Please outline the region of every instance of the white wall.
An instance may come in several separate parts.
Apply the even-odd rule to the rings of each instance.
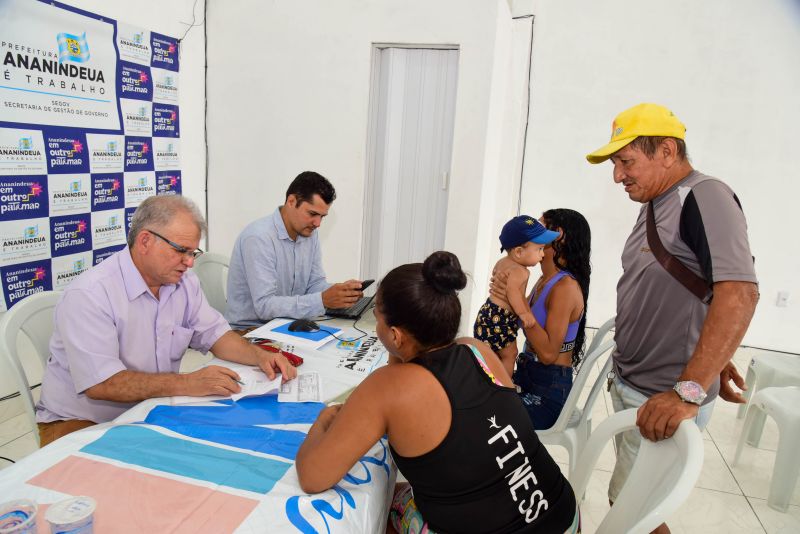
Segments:
[[[173,37],[180,38],[186,33],[186,37],[181,43],[179,86],[181,166],[183,194],[196,202],[204,214],[206,213],[205,186],[206,163],[205,158],[205,48],[204,27],[200,25],[193,27],[187,32],[193,20],[193,9],[195,24],[203,24],[205,0],[141,0],[134,2],[123,0],[64,0],[63,3],[128,24]]]
[[[597,326],[614,313],[616,281],[621,273],[619,256],[639,208],[612,181],[610,164],[590,166],[583,157],[609,140],[612,118],[621,111],[642,101],[666,104],[687,126],[687,144],[692,162],[698,170],[722,179],[734,188],[742,203],[748,220],[750,241],[760,282],[761,300],[744,344],[800,353],[800,339],[795,330],[800,322],[800,241],[795,230],[800,184],[796,155],[800,120],[800,63],[800,4],[791,0],[678,0],[670,2],[560,0],[532,2],[535,17],[533,53],[533,93],[524,179],[523,210],[539,213],[550,207],[571,207],[585,214],[593,229],[593,264],[589,324]],[[792,292],[788,308],[774,306],[779,289]]]
[[[799,186],[789,159],[800,121],[800,73],[796,59],[800,44],[798,7],[792,0],[682,0],[666,3],[613,0],[602,2],[516,0],[513,14],[534,13],[532,90],[523,191],[523,212],[538,213],[550,207],[573,207],[587,215],[594,232],[593,276],[589,323],[596,326],[613,313],[620,252],[638,209],[611,180],[609,165],[590,166],[583,157],[608,139],[611,120],[621,110],[647,100],[670,106],[688,126],[687,142],[695,168],[724,179],[735,189],[745,208],[763,297],[745,343],[799,353],[800,341],[792,339],[800,304],[800,288],[794,276],[800,266],[790,219]],[[334,181],[339,197],[321,230],[326,270],[333,281],[357,276],[360,259],[371,43],[457,44],[461,48],[446,248],[458,254],[474,282],[464,293],[465,327],[485,294],[488,271],[497,256],[496,236],[503,221],[513,213],[514,174],[520,125],[508,111],[520,109],[519,63],[513,56],[525,40],[513,35],[507,2],[476,0],[296,1],[219,0],[208,3],[208,92],[210,248],[228,254],[241,227],[279,206],[288,183],[300,170],[317,170]],[[778,289],[793,294],[787,309],[774,306]]]
[[[490,264],[497,255],[496,244],[490,238],[501,160],[511,41],[509,4],[502,0],[387,0],[379,2],[310,0],[262,2],[256,0],[214,1],[208,3],[208,104],[210,248],[229,255],[238,232],[249,222],[272,212],[283,201],[287,184],[302,170],[314,170],[328,177],[335,185],[338,197],[321,229],[324,263],[329,280],[337,281],[370,273],[359,273],[361,246],[372,43],[456,44],[460,50],[451,180],[445,248],[457,254],[477,282],[462,293],[465,309],[475,311],[477,301],[485,298],[485,282]]]

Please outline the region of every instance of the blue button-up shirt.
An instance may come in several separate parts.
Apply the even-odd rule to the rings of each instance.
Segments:
[[[305,318],[315,317],[324,313],[321,293],[329,287],[322,267],[321,250],[316,230],[309,238],[298,234],[296,241],[291,239],[286,229],[278,207],[273,214],[258,220],[247,226],[238,237],[233,250],[228,275],[226,318],[233,328],[240,329],[263,324],[276,317]]]

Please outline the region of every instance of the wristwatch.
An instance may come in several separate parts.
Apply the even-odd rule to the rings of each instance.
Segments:
[[[699,383],[692,381],[678,381],[672,389],[678,394],[682,401],[695,404],[699,406],[708,395]]]

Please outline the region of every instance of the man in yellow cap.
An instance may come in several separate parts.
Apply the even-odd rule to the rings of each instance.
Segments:
[[[730,384],[730,379],[743,388],[743,381],[730,361],[749,324],[758,298],[757,281],[749,246],[745,218],[737,196],[725,183],[694,170],[686,156],[685,127],[670,110],[660,105],[644,103],[624,111],[613,120],[611,141],[586,157],[593,164],[611,160],[614,182],[622,184],[631,200],[644,204],[622,254],[623,274],[617,286],[617,307],[612,397],[616,411],[638,407],[638,429],[624,434],[618,448],[617,462],[609,488],[609,499],[614,502],[631,469],[642,437],[655,441],[670,437],[683,419],[695,418],[701,428],[708,422],[717,394],[728,401],[745,402]],[[669,532],[665,524],[656,531]]]

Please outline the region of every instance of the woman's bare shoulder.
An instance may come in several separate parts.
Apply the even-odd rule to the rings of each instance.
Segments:
[[[583,294],[580,286],[576,280],[570,276],[565,276],[554,285],[547,299],[547,307],[549,309],[556,305],[577,311],[578,309],[582,310],[583,306]]]
[[[361,386],[365,386],[375,391],[390,395],[394,395],[398,392],[404,392],[420,388],[425,387],[425,379],[429,377],[433,378],[430,372],[420,365],[409,362],[386,365],[374,371],[362,382]]]
[[[576,291],[581,294],[581,289],[579,283],[571,276],[563,276],[559,281],[555,283],[553,287],[551,292],[560,293],[574,292]]]

